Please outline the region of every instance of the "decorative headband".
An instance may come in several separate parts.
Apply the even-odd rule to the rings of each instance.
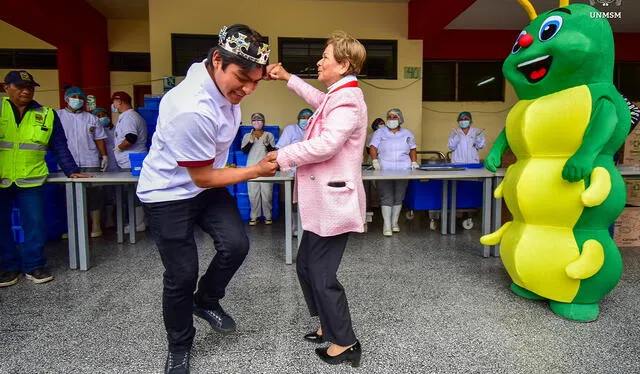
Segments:
[[[220,31],[218,44],[224,49],[234,54],[242,57],[250,61],[263,65],[267,64],[270,52],[270,48],[268,44],[261,42],[261,46],[257,47],[257,51],[255,55],[249,54],[250,52],[251,43],[246,40],[247,36],[240,32],[239,32],[234,35],[227,35],[227,26],[223,26]]]

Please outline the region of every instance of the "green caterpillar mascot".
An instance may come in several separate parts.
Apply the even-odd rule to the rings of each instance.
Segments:
[[[486,168],[493,172],[500,165],[502,153],[510,147],[518,161],[508,168],[503,181],[494,192],[495,198],[503,198],[514,218],[496,231],[480,238],[484,245],[500,244],[502,261],[512,280],[511,291],[526,299],[549,300],[551,310],[562,317],[583,322],[595,320],[599,314],[599,301],[617,285],[622,272],[622,259],[619,251],[607,230],[622,212],[626,198],[625,184],[613,161],[613,155],[623,144],[630,128],[630,110],[613,84],[614,46],[612,30],[606,19],[590,17],[598,9],[582,4],[569,4],[569,0],[561,0],[559,6],[538,16],[529,0],[518,0],[532,21],[521,33],[503,65],[503,72],[520,99],[508,114],[505,127],[498,137],[485,162]]]

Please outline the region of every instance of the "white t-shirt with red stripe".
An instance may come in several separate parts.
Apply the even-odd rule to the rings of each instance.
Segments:
[[[220,92],[207,72],[203,61],[192,65],[183,81],[164,95],[161,99],[156,129],[148,155],[144,161],[138,184],[137,195],[142,202],[148,203],[187,199],[194,197],[205,190],[193,184],[186,167],[199,167],[209,165],[213,168],[223,168],[227,161],[229,148],[239,128],[241,116],[239,105],[230,103]]]

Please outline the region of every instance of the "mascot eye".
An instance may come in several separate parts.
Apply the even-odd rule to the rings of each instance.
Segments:
[[[511,53],[514,54],[518,53],[520,50],[521,49],[520,40],[521,37],[527,34],[527,33],[524,29],[519,35],[516,40],[516,41],[513,46],[512,49]]]
[[[549,40],[555,36],[561,28],[563,23],[562,17],[558,16],[551,16],[545,20],[540,29],[539,34],[539,39],[544,42]]]

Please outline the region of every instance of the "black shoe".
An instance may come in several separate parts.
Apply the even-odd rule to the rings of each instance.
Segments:
[[[168,352],[167,358],[165,366],[165,374],[189,374],[189,369],[190,351],[186,351],[182,352]]]
[[[327,352],[328,348],[316,348],[315,350],[317,355],[325,362],[333,365],[342,363],[343,362],[350,362],[352,367],[359,367],[362,353],[361,348],[359,341],[356,341],[356,343],[342,353],[336,356],[329,356]]]
[[[21,273],[18,271],[9,271],[7,272],[0,272],[0,287],[6,287],[11,286],[17,283],[19,279]]]
[[[236,324],[232,317],[225,312],[219,304],[215,309],[205,309],[197,306],[194,303],[193,314],[207,321],[211,326],[214,330],[224,334],[233,333],[236,329]]]
[[[316,343],[321,343],[325,342],[323,335],[319,335],[316,330],[304,335],[304,339],[311,342]]]
[[[45,283],[50,281],[53,280],[53,276],[44,268],[38,268],[40,269],[35,269],[32,271],[28,273],[26,273],[26,278],[32,281],[37,284]]]

